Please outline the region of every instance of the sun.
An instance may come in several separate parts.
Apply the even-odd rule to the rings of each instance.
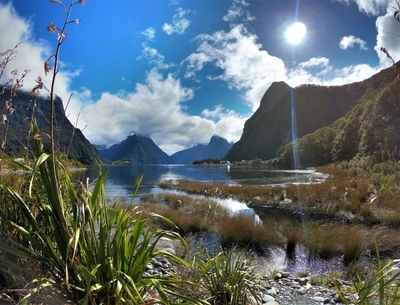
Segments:
[[[300,43],[303,39],[305,36],[307,31],[306,27],[303,23],[299,22],[296,22],[289,27],[286,32],[286,38],[289,43],[294,45]]]

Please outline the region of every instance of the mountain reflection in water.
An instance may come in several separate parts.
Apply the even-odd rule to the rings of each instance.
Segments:
[[[173,165],[114,165],[110,167],[105,186],[107,196],[112,197],[120,196],[126,197],[130,202],[136,180],[140,173],[144,175],[140,188],[134,202],[139,202],[139,197],[144,194],[165,192],[156,185],[163,181],[185,179],[206,182],[213,182],[227,184],[262,185],[279,185],[286,184],[307,183],[311,178],[313,182],[325,179],[325,175],[321,173],[316,172],[312,169],[300,170],[281,170],[274,168],[268,168],[236,167],[227,165],[223,166],[204,166],[182,165],[171,164]],[[93,181],[99,176],[96,168],[89,168],[84,174],[81,179]]]

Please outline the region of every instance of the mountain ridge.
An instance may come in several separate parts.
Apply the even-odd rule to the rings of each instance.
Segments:
[[[370,157],[373,162],[380,162],[386,160],[400,160],[399,143],[400,145],[400,126],[399,122],[400,112],[400,78],[398,77],[381,89],[377,90],[369,88],[354,107],[343,117],[329,125],[319,129],[298,139],[297,144],[297,153],[299,162],[303,166],[316,166],[355,158]],[[293,166],[293,147],[292,143],[288,143],[279,150],[277,158],[272,162],[279,165]]]
[[[98,149],[99,154],[104,158],[111,161],[115,161],[124,160],[132,164],[167,164],[174,163],[174,160],[159,148],[153,141],[150,137],[137,134],[131,134],[125,139],[119,143],[113,145],[108,148],[104,149]]]
[[[171,155],[171,159],[172,157],[176,163],[185,164],[191,164],[196,161],[207,159],[220,159],[224,158],[226,154],[232,146],[233,144],[228,142],[225,138],[217,135],[213,135],[210,139],[209,143],[205,144],[198,143],[190,148],[179,151]]]
[[[356,105],[358,101],[369,88],[379,90],[398,76],[390,67],[382,70],[368,79],[360,82],[338,86],[303,85],[290,90],[286,89],[282,96],[267,93],[277,85],[272,85],[263,96],[271,96],[276,99],[268,102],[271,107],[265,107],[260,102],[260,107],[245,123],[242,135],[239,141],[235,143],[225,157],[230,162],[260,158],[266,160],[275,158],[281,148],[293,140],[293,133],[300,138],[332,123],[342,117]],[[296,129],[292,130],[292,122],[295,122]]]
[[[14,110],[13,114],[8,117],[4,128],[0,128],[0,139],[6,138],[4,153],[11,156],[24,157],[29,153],[33,143],[33,135],[29,133],[32,116],[34,116],[42,137],[43,151],[50,152],[50,142],[49,137],[43,135],[49,134],[49,129],[50,105],[49,98],[40,97],[36,98],[25,91],[19,90],[12,98],[12,107]],[[71,159],[77,160],[86,165],[96,163],[101,163],[101,158],[94,146],[87,140],[80,129],[74,127],[65,114],[62,100],[57,95],[54,100],[55,112],[55,123],[56,131],[54,136],[56,145],[60,151],[66,154]],[[10,90],[6,89],[0,96],[0,108],[3,109],[6,103],[10,102]]]

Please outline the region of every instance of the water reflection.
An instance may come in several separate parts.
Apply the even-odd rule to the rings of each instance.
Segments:
[[[289,260],[283,248],[277,248],[271,249],[269,256],[265,261],[264,267],[267,272],[280,271],[285,271],[294,276],[298,276],[300,274],[307,274],[310,276],[314,276],[327,275],[335,271],[343,271],[344,267],[340,257],[338,256],[328,259],[313,258],[309,256],[307,249],[303,245],[298,245],[296,248],[295,257]]]
[[[174,165],[115,165],[110,167],[105,186],[107,196],[111,197],[120,196],[126,196],[130,199],[137,177],[141,174],[145,174],[138,192],[137,198],[143,194],[154,193],[159,193],[162,191],[156,186],[161,181],[185,179],[206,182],[214,182],[228,184],[271,185],[293,183],[307,183],[310,179],[317,180],[322,175],[312,170],[283,170],[245,167],[221,166],[202,166],[180,165],[172,164]],[[98,173],[96,168],[89,168],[82,179],[87,177],[92,181],[98,177]]]

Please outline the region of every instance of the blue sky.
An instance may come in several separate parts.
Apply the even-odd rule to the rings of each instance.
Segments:
[[[79,127],[93,144],[113,144],[123,140],[131,131],[148,135],[168,154],[208,141],[215,133],[231,141],[239,141],[245,122],[259,106],[260,99],[273,81],[283,81],[294,87],[302,84],[339,85],[362,80],[391,65],[379,48],[385,46],[395,60],[400,60],[400,23],[393,18],[395,0],[189,0],[86,0],[84,5],[75,5],[70,20],[80,19],[79,24],[71,23],[61,52],[62,70],[58,75],[56,92],[66,103],[73,92],[67,111],[69,119]],[[61,5],[45,0],[0,1],[0,53],[21,42],[17,55],[10,64],[10,71],[17,67],[20,72],[27,68],[31,70],[25,82],[24,89],[31,90],[35,84],[34,80],[40,74],[49,85],[50,78],[44,76],[43,63],[55,50],[58,36],[45,30],[50,23],[61,26],[65,17]],[[287,40],[285,32],[296,21],[303,23],[308,30],[302,41],[294,45]]]

